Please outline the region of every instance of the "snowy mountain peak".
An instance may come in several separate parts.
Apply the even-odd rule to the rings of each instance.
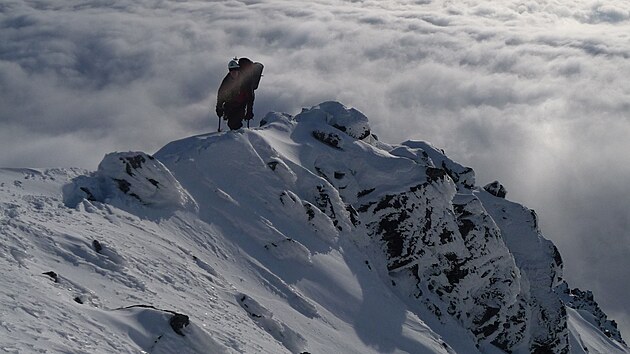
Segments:
[[[506,199],[506,190],[498,181],[478,188],[473,170],[448,158],[445,152],[419,140],[390,145],[376,140],[363,113],[336,102],[325,102],[293,116],[285,113],[267,113],[260,128],[195,136],[170,143],[152,156],[142,152],[108,153],[95,172],[72,170],[1,170],[0,175],[3,212],[0,216],[1,262],[8,286],[0,292],[11,336],[0,335],[2,347],[19,352],[39,350],[51,344],[54,352],[133,352],[248,353],[372,353],[395,352],[420,353],[629,353],[613,321],[609,321],[588,292],[569,289],[562,277],[562,260],[556,247],[541,234],[534,211]],[[32,290],[33,301],[20,301],[17,294]]]

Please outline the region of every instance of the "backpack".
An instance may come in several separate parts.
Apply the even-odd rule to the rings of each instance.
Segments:
[[[264,67],[262,63],[257,62],[253,62],[249,59],[244,57],[237,60],[240,67],[241,74],[245,76],[245,81],[251,84],[252,90],[256,90],[259,85]]]

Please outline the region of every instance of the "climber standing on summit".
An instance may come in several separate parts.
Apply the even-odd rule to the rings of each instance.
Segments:
[[[259,63],[255,63],[247,58],[234,58],[228,64],[228,73],[220,85],[217,96],[216,113],[219,118],[219,126],[218,131],[220,131],[221,120],[227,120],[228,127],[232,130],[241,129],[243,125],[242,121],[246,120],[249,128],[249,120],[254,118],[253,107],[255,96],[254,92],[258,87],[262,73],[263,65]]]

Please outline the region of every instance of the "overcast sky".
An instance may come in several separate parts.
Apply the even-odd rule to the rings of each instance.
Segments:
[[[216,130],[218,121],[213,109],[217,88],[231,56],[247,56],[266,65],[254,110],[258,121],[267,111],[295,112],[331,99],[356,108],[368,116],[374,133],[384,142],[397,143],[410,139],[430,141],[458,162],[475,168],[479,186],[498,179],[508,190],[508,198],[537,210],[544,235],[556,243],[565,261],[565,274],[571,286],[592,290],[606,312],[621,323],[625,339],[630,342],[630,187],[630,59],[630,3],[626,0],[595,1],[587,0],[409,0],[387,1],[296,0],[190,1],[140,0],[3,0],[0,6],[0,167],[82,167],[94,170],[106,152],[136,150],[152,153],[172,140]]]

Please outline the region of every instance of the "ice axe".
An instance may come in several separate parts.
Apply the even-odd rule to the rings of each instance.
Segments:
[[[222,114],[219,116],[217,113],[218,119],[218,127],[217,132],[221,132],[221,121],[225,115],[225,113],[222,108],[221,111]],[[208,114],[212,114],[211,112]],[[219,110],[216,111],[219,112]]]

